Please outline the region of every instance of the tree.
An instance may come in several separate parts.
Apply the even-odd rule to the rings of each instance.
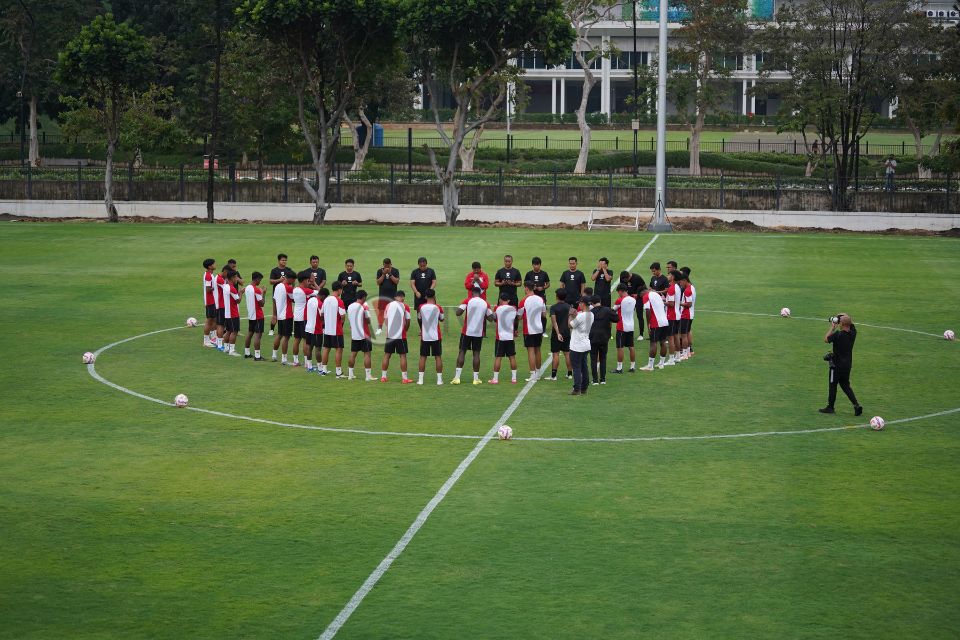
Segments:
[[[562,0],[405,0],[403,6],[401,27],[407,48],[421,81],[427,88],[437,130],[447,150],[446,164],[441,165],[436,152],[430,147],[424,147],[441,187],[445,218],[448,225],[454,225],[460,212],[458,187],[456,180],[459,155],[466,136],[494,118],[506,100],[509,80],[515,72],[508,68],[510,60],[523,53],[542,52],[548,64],[557,64],[567,55],[574,40],[573,30],[563,10]],[[445,131],[438,114],[441,101],[448,91],[455,104],[451,135]],[[483,111],[474,111],[478,104]]]
[[[58,109],[58,89],[53,77],[59,50],[95,12],[98,3],[91,0],[0,0],[0,46],[11,51],[10,62],[16,69],[16,84],[22,92],[29,108],[29,115],[26,125],[29,129],[29,163],[33,166],[40,166],[40,157],[38,130],[38,116],[41,109],[55,115]]]
[[[700,139],[707,113],[716,110],[727,97],[729,84],[720,81],[730,76],[735,66],[731,62],[733,56],[748,49],[749,30],[746,20],[747,0],[691,0],[684,5],[686,10],[681,27],[675,33],[678,44],[669,54],[677,68],[671,79],[677,105],[687,115],[690,131],[689,154],[690,175],[701,175],[700,156]]]
[[[395,114],[410,113],[415,94],[415,87],[404,55],[397,55],[386,61],[388,65],[380,69],[373,76],[358,84],[358,90],[354,102],[344,113],[344,121],[350,131],[354,155],[351,171],[362,170],[373,139],[373,124],[379,120],[381,113],[387,111]],[[364,138],[362,145],[351,113],[355,114],[356,118],[361,124]]]
[[[315,201],[314,224],[322,224],[330,205],[326,200],[333,159],[339,144],[344,115],[357,96],[365,92],[357,88],[370,82],[379,69],[398,55],[396,29],[399,13],[395,0],[245,0],[237,10],[242,25],[274,44],[289,71],[297,101],[297,109],[301,132],[310,151],[318,183],[313,186],[306,175],[303,179],[304,187]]]
[[[581,136],[580,150],[574,170],[575,175],[586,173],[591,135],[591,129],[586,119],[588,99],[598,80],[592,69],[593,65],[603,58],[607,58],[616,53],[609,43],[590,41],[590,32],[595,25],[602,20],[611,20],[614,8],[620,6],[620,0],[564,0],[565,13],[572,25],[576,36],[573,53],[584,74],[580,104],[575,111]]]
[[[152,70],[152,49],[147,40],[129,24],[116,22],[110,13],[94,18],[90,24],[83,27],[78,35],[68,42],[60,53],[56,76],[60,83],[77,91],[77,100],[95,113],[106,139],[105,206],[109,221],[118,222],[118,214],[113,202],[113,158],[119,139],[121,120],[134,90],[147,84]]]
[[[875,102],[894,98],[903,62],[903,45],[912,21],[919,19],[911,0],[810,0],[804,4],[788,5],[780,8],[777,23],[767,26],[766,41],[776,47],[775,56],[791,74],[791,80],[778,85],[785,108],[802,113],[817,135],[824,154],[830,154],[832,162],[832,205],[834,210],[852,210],[854,196],[849,190],[859,166],[859,144],[879,116],[872,107]]]

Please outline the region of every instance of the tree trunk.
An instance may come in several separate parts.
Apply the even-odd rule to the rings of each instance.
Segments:
[[[592,61],[587,64],[580,63],[584,68],[584,79],[580,104],[576,111],[577,121],[581,136],[581,143],[577,161],[574,170],[575,174],[586,174],[589,152],[589,148],[591,137],[591,129],[586,120],[586,112],[589,95],[596,83],[596,78],[587,68]]]
[[[469,144],[462,144],[459,151],[460,161],[460,169],[464,172],[474,172],[474,165],[475,155],[485,128],[485,124],[480,126],[476,129],[472,138]]]
[[[118,213],[114,205],[113,194],[113,159],[116,143],[116,139],[110,138],[108,142],[106,155],[105,178],[105,195],[104,200],[108,221],[115,223],[119,222]]]
[[[912,135],[914,140],[915,157],[918,162],[918,179],[931,179],[933,170],[923,165],[924,153],[922,143],[923,133],[912,118],[908,115],[905,120]]]
[[[215,45],[213,94],[211,103],[212,119],[210,144],[208,148],[209,160],[208,166],[207,197],[206,207],[208,223],[214,223],[214,167],[216,156],[219,131],[219,108],[222,47],[222,0],[217,0],[215,7]]]
[[[32,94],[29,104],[29,162],[31,166],[36,167],[40,166],[40,159],[38,133],[37,127],[38,109],[38,97]]]
[[[358,171],[362,170],[371,145],[371,141],[374,134],[373,127],[366,115],[364,109],[360,108],[358,111],[358,115],[365,128],[366,132],[363,146],[359,145],[355,129],[352,121],[347,116],[345,118],[351,130],[353,143],[354,157],[354,161],[351,167],[350,171]]]
[[[689,149],[689,173],[692,177],[701,175],[700,152],[700,144],[701,134],[704,124],[704,116],[702,111],[698,109],[694,122],[691,126],[690,131],[691,131]]]
[[[441,182],[442,198],[447,227],[451,227],[455,226],[460,213],[458,186],[452,176],[446,176]]]

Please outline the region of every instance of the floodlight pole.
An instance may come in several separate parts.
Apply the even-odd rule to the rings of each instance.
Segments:
[[[25,137],[26,120],[25,111],[24,94],[22,90],[19,90],[16,95],[20,103],[20,163],[21,169],[25,164]]]
[[[659,232],[672,232],[672,226],[666,219],[666,162],[665,158],[666,144],[666,99],[668,0],[659,0],[659,33],[657,99],[657,139],[656,162],[655,204],[653,217],[648,227],[648,231]]]

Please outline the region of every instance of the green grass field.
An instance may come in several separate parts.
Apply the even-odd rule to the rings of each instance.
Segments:
[[[646,275],[649,261],[675,259],[692,267],[699,296],[694,359],[674,368],[616,376],[581,398],[570,398],[567,382],[536,382],[509,419],[517,440],[489,442],[336,636],[342,638],[954,638],[960,626],[956,597],[960,584],[960,411],[902,423],[896,421],[960,408],[958,345],[938,337],[947,327],[960,331],[960,246],[957,239],[833,234],[676,234],[659,236],[633,270]],[[338,381],[202,349],[199,329],[180,328],[120,344],[100,354],[95,370],[117,385],[167,402],[186,392],[194,408],[306,426],[471,436],[455,438],[374,435],[292,428],[156,404],[97,382],[80,362],[82,352],[201,316],[200,261],[236,257],[242,274],[270,269],[279,250],[299,269],[314,251],[334,274],[347,256],[369,280],[383,257],[391,256],[405,278],[423,253],[440,275],[440,302],[451,306],[460,300],[462,279],[474,258],[492,273],[508,251],[523,269],[536,254],[555,281],[572,254],[588,269],[604,254],[618,271],[633,261],[652,236],[644,233],[363,226],[59,224],[0,223],[0,265],[8,283],[8,307],[0,334],[4,402],[0,411],[0,636],[12,638],[315,638],[322,633],[519,392],[522,385],[400,386],[395,361],[389,384]],[[852,380],[867,414],[857,420],[842,393],[835,417],[818,414],[826,395],[825,317],[840,310],[851,313],[860,328]],[[445,327],[447,380],[452,372],[458,322]],[[788,434],[750,437],[656,440],[660,436],[724,436],[771,431]],[[883,433],[861,428],[872,414],[890,422]],[[647,438],[629,441],[522,440],[528,438]],[[483,356],[483,380],[492,368],[492,343]],[[792,307],[793,319],[775,317],[781,306]]]

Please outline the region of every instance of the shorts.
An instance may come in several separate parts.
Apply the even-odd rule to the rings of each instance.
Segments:
[[[385,354],[407,354],[408,350],[407,339],[387,339],[385,345]]]
[[[381,294],[377,299],[376,303],[376,307],[378,311],[382,313],[386,308],[389,303],[394,299],[392,298],[386,298]]]
[[[669,320],[669,331],[670,329],[669,335],[672,336],[681,334],[680,327],[680,320]]]
[[[289,337],[293,335],[293,322],[292,318],[288,319],[280,319],[277,324],[278,326],[278,332],[280,336],[285,337]]]
[[[620,349],[625,348],[632,347],[634,340],[634,331],[625,331],[617,330],[615,339],[616,341],[616,348]]]
[[[352,353],[360,352],[364,353],[368,353],[372,352],[372,341],[368,338],[357,340],[351,340],[351,349],[350,349]]]
[[[668,340],[667,339],[670,335],[670,326],[660,327],[656,328],[650,327],[649,335],[651,343],[655,343]]]
[[[559,341],[557,333],[552,333],[550,341],[551,353],[558,353],[560,352],[569,353],[570,349],[569,343],[570,341],[570,336],[565,334],[563,336],[563,341]]]
[[[420,357],[437,356],[442,356],[442,344],[440,340],[435,341],[422,341],[420,345]]]
[[[293,336],[296,338],[303,338],[305,334],[305,321],[299,321],[293,320]]]
[[[680,325],[679,326],[679,334],[689,334],[691,329],[693,320],[691,317],[687,319],[682,319],[679,321]]]
[[[523,339],[525,348],[526,347],[540,348],[542,344],[543,336],[542,334],[531,334],[527,335],[524,335]]]
[[[205,317],[208,319],[213,319],[217,318],[217,310],[214,304],[207,304],[205,308]]]
[[[248,333],[253,334],[262,334],[264,331],[264,320],[263,318],[255,320],[248,320]]]
[[[426,297],[422,291],[420,297],[414,296],[414,308],[419,309],[422,305],[426,303]]]
[[[342,335],[331,335],[323,334],[322,340],[324,349],[342,349],[344,346],[344,339]]]
[[[461,333],[459,347],[461,352],[471,351],[478,352],[481,350],[483,342],[483,336],[468,336]]]
[[[226,331],[233,333],[235,332],[239,332],[240,326],[240,318],[225,318],[223,325]]]
[[[305,331],[304,339],[306,343],[309,347],[320,347],[322,340],[322,334],[317,334]]]
[[[504,357],[513,357],[516,355],[515,342],[512,340],[501,340],[497,339],[495,342],[495,357],[501,358]]]
[[[216,308],[216,321],[217,325],[224,326],[225,312],[223,308]]]

